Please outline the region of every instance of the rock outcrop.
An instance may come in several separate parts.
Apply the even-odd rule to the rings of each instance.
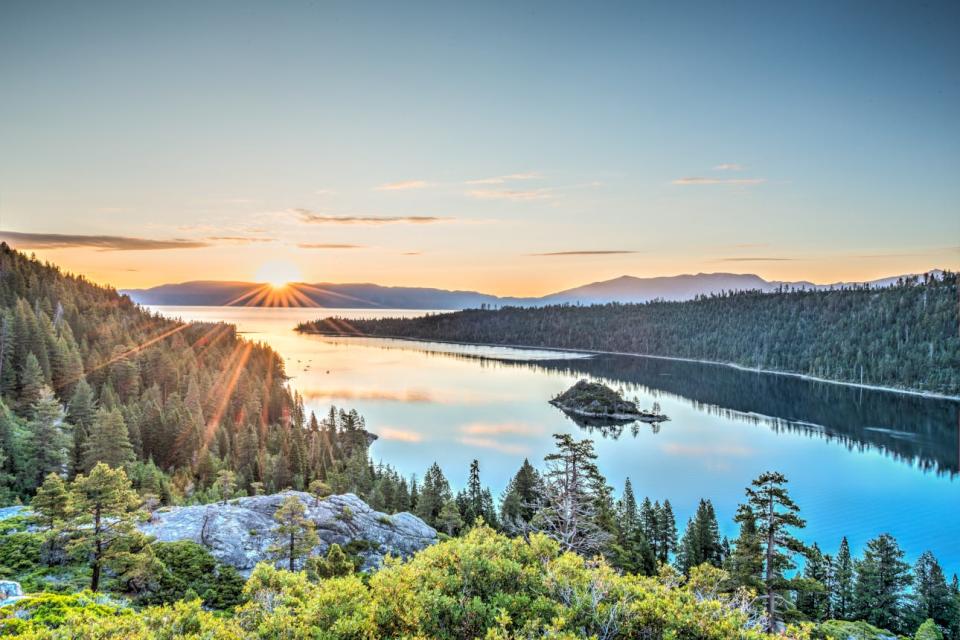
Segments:
[[[167,508],[156,511],[152,521],[141,525],[141,530],[161,541],[191,540],[207,547],[215,558],[236,568],[245,575],[259,562],[269,559],[268,548],[273,542],[270,534],[276,525],[272,517],[285,496],[294,495],[304,503],[308,518],[314,522],[321,542],[314,553],[325,554],[330,545],[336,543],[343,547],[352,542],[362,541],[368,544],[358,553],[363,559],[363,570],[378,567],[386,555],[407,557],[437,541],[437,532],[409,512],[389,515],[375,511],[354,494],[334,495],[318,501],[308,493],[288,491],[278,494],[237,498],[227,503]]]
[[[20,584],[17,582],[4,580],[0,580],[0,607],[8,605],[20,600],[24,597]]]

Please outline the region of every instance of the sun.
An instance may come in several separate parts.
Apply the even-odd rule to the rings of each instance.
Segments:
[[[258,282],[264,283],[268,284],[275,289],[285,288],[290,282],[297,282],[302,279],[299,268],[292,262],[284,260],[275,260],[264,263],[256,272],[256,278]]]

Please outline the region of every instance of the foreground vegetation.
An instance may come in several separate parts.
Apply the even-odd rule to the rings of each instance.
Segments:
[[[326,334],[384,336],[436,340],[606,351],[676,357],[735,364],[746,367],[803,374],[830,380],[960,395],[960,337],[958,333],[957,274],[947,272],[940,278],[912,278],[886,288],[852,287],[826,291],[795,290],[772,293],[746,292],[704,296],[692,301],[582,306],[563,305],[534,308],[479,309],[407,319],[328,319],[300,324],[299,330]]]

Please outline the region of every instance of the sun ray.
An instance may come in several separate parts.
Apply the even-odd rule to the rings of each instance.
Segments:
[[[88,374],[101,369],[142,351],[152,345],[166,338],[187,328],[190,324],[180,324],[148,340],[86,370],[78,376],[68,380],[63,381],[58,385],[58,389],[77,382]]]

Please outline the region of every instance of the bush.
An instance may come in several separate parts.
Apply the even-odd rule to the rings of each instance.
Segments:
[[[140,602],[152,604],[171,603],[183,598],[185,593],[192,591],[201,597],[206,608],[225,609],[239,604],[242,600],[242,593],[245,581],[234,568],[217,561],[206,548],[192,541],[184,540],[173,542],[157,542],[152,545],[156,557],[164,566],[157,589],[141,596]]]

